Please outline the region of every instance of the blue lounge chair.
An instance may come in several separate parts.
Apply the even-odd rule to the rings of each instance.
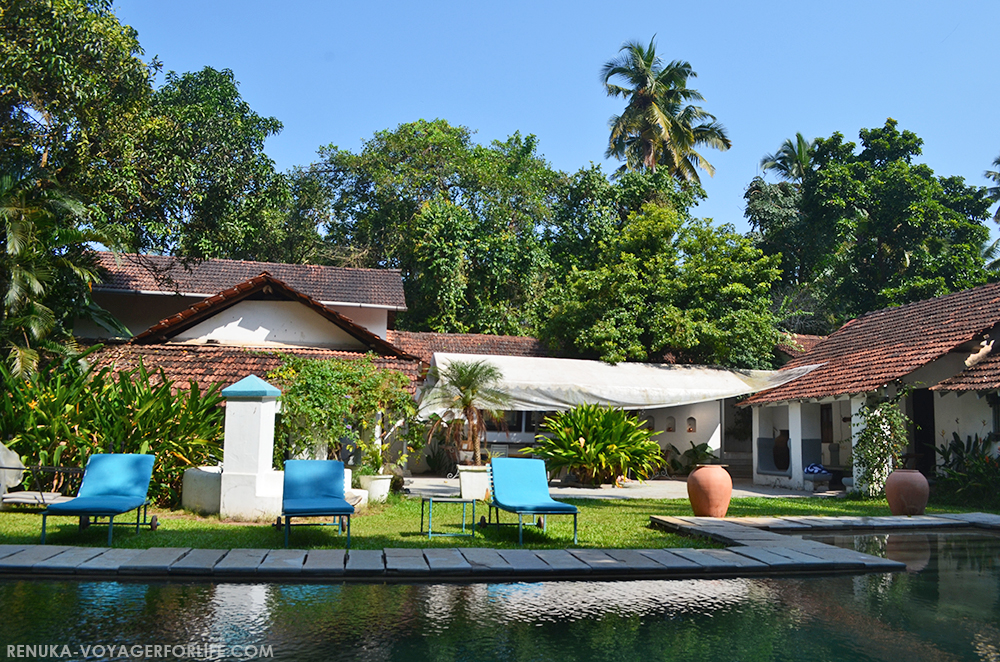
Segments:
[[[41,543],[45,544],[46,530],[46,520],[48,516],[108,517],[108,546],[112,544],[114,517],[132,510],[137,510],[136,530],[138,534],[141,515],[144,521],[147,503],[147,497],[155,456],[148,454],[94,454],[89,457],[77,497],[65,502],[49,505],[43,513]],[[81,528],[87,520],[81,518]]]
[[[519,544],[523,544],[523,516],[572,515],[574,520],[574,534],[573,543],[577,544],[577,523],[578,509],[574,506],[553,500],[549,494],[547,477],[543,460],[536,459],[513,458],[494,458],[491,463],[492,502],[489,509],[497,509],[497,523],[499,527],[499,509],[518,514]]]
[[[285,547],[288,547],[289,533],[292,517],[340,516],[338,522],[341,534],[343,531],[343,516],[347,517],[347,548],[350,549],[350,516],[355,513],[355,508],[345,500],[344,469],[344,462],[325,460],[287,460],[285,464],[281,515],[284,521]],[[296,526],[327,525],[324,523],[310,524],[304,523]]]

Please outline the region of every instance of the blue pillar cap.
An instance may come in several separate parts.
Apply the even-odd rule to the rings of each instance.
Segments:
[[[227,399],[237,398],[241,399],[256,398],[277,397],[281,395],[281,391],[277,388],[256,376],[251,374],[238,382],[227,387],[221,391],[221,395]]]

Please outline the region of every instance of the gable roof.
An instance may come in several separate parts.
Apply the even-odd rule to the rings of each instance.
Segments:
[[[442,353],[545,357],[550,355],[544,345],[535,338],[520,336],[503,336],[480,334],[460,334],[388,330],[387,339],[397,347],[409,354],[419,357],[423,362],[430,364],[433,354]]]
[[[265,352],[248,348],[208,345],[136,345],[128,343],[107,345],[89,357],[99,367],[110,367],[115,370],[131,369],[137,366],[140,360],[151,373],[163,368],[165,374],[176,382],[179,388],[187,388],[189,381],[194,381],[203,390],[216,383],[226,387],[239,381],[251,373],[265,380],[268,373],[282,367],[284,354],[315,359],[361,359],[365,354],[325,349],[293,348]],[[418,360],[392,357],[375,357],[374,362],[377,367],[403,372],[410,380],[410,392],[415,391],[415,382],[420,378],[420,364]]]
[[[97,263],[104,273],[104,281],[93,288],[99,292],[135,292],[159,294],[178,294],[197,297],[208,297],[225,288],[229,288],[265,271],[312,298],[330,305],[343,304],[399,310],[406,310],[400,270],[387,269],[363,269],[216,259],[188,261],[171,256],[119,254],[117,260],[111,252],[95,252]]]
[[[340,328],[372,350],[382,355],[410,359],[415,358],[337,312],[291,287],[282,281],[265,272],[223,291],[161,321],[134,337],[131,342],[135,344],[156,344],[165,342],[176,335],[217,314],[255,294],[278,295],[286,299],[303,304]]]
[[[813,364],[822,364],[813,371],[785,385],[753,395],[741,404],[752,405],[870,392],[897,380],[989,330],[1000,320],[1000,284],[995,283],[937,298],[872,312],[849,322],[808,352],[792,359],[782,370]]]

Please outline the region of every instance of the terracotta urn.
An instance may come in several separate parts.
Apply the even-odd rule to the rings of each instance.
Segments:
[[[891,473],[886,481],[885,488],[886,497],[892,514],[899,516],[923,515],[928,501],[929,493],[929,485],[927,479],[918,470],[897,469]]]
[[[687,488],[690,502],[695,516],[725,518],[731,500],[733,484],[731,476],[724,465],[700,465],[687,477]]]

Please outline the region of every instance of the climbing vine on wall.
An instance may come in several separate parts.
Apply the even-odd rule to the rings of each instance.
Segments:
[[[908,442],[908,427],[910,420],[902,413],[899,404],[907,391],[900,391],[896,396],[876,403],[866,403],[859,412],[864,423],[864,429],[860,432],[854,448],[854,468],[856,485],[863,495],[874,498],[882,494],[887,478],[900,462]]]

